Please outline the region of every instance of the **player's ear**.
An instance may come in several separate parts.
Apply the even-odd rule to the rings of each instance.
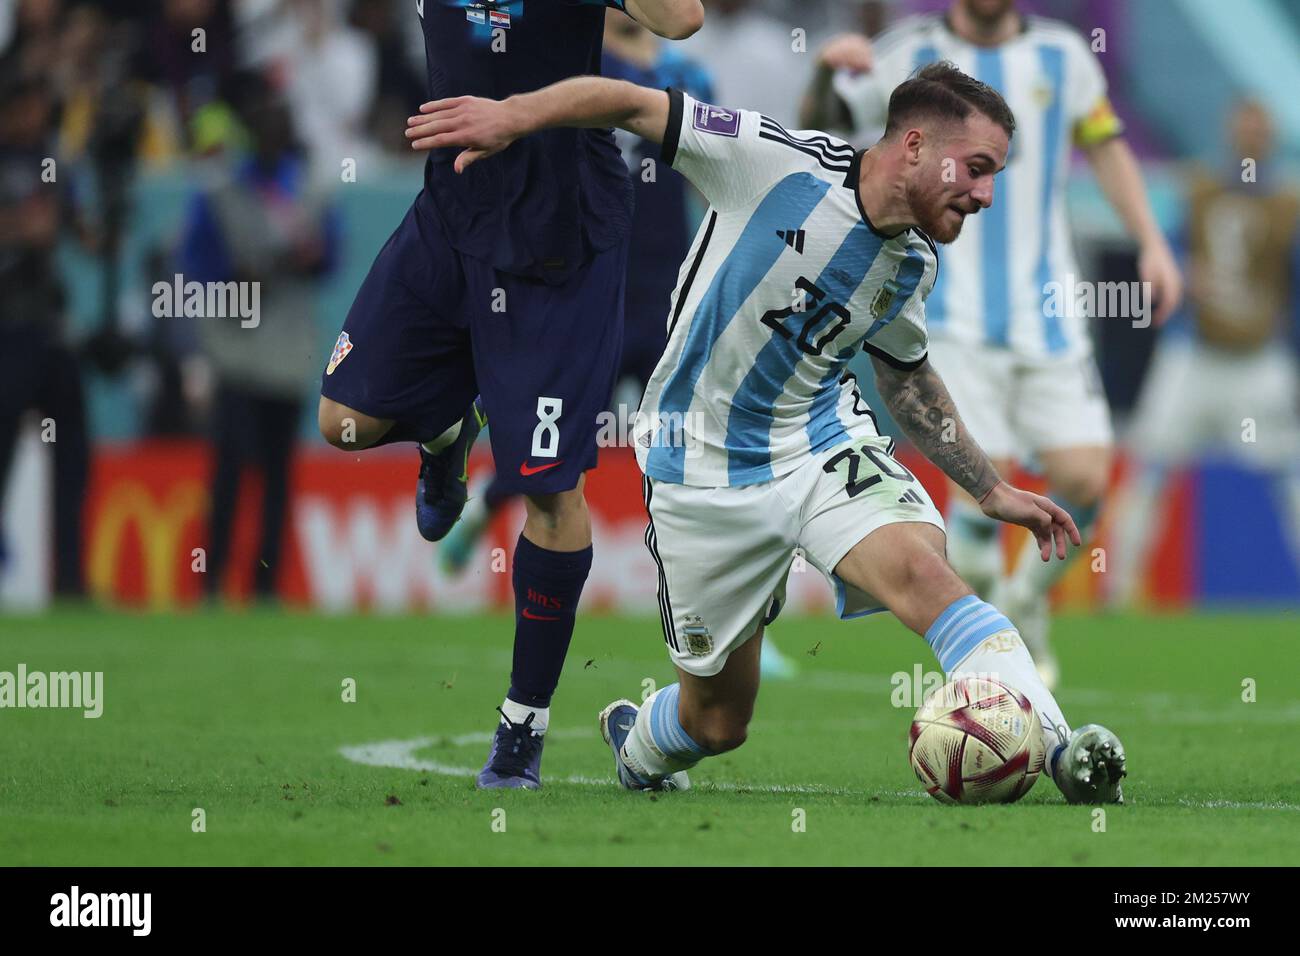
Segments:
[[[905,156],[909,164],[915,165],[920,162],[921,151],[928,143],[925,132],[916,126],[905,131],[902,138],[902,144]]]

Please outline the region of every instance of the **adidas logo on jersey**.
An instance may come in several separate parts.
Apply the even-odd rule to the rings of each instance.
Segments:
[[[908,503],[923,504],[923,501],[919,495],[913,490],[909,489],[903,496],[898,499],[898,503]]]
[[[790,230],[777,230],[776,235],[785,241],[786,245],[794,249],[797,253],[802,254],[804,250],[804,243],[806,233],[804,229],[794,229]]]

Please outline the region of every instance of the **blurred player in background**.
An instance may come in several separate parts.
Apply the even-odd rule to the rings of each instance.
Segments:
[[[1138,164],[1121,136],[1122,124],[1109,105],[1105,76],[1087,41],[1064,23],[1020,14],[1013,0],[954,0],[945,13],[908,17],[873,41],[854,35],[838,36],[821,50],[817,75],[805,101],[804,124],[849,127],[868,133],[882,128],[890,92],[919,66],[944,58],[1003,93],[1018,121],[1018,135],[1000,186],[1002,201],[976,219],[952,247],[928,303],[934,365],[942,372],[974,437],[1005,473],[1018,458],[1030,458],[1045,476],[1053,495],[1076,519],[1085,537],[1092,531],[1112,467],[1112,427],[1084,316],[1072,307],[1059,316],[1049,305],[1049,282],[1066,284],[1078,276],[1066,216],[1064,189],[1072,145],[1082,148],[1108,199],[1138,246],[1138,276],[1150,285],[1157,325],[1165,320],[1181,298],[1181,281],[1173,256],[1150,211]],[[1050,687],[1059,673],[1048,640],[1048,593],[1067,565],[1038,562],[1033,541],[1027,541],[1008,577],[1004,575],[998,528],[960,488],[950,487],[948,554],[963,578],[1005,610],[1018,627]]]
[[[1137,598],[1154,531],[1164,521],[1161,492],[1168,472],[1211,450],[1225,451],[1273,474],[1297,567],[1300,563],[1300,393],[1292,341],[1300,320],[1300,192],[1278,179],[1273,122],[1265,107],[1254,100],[1239,103],[1228,118],[1227,138],[1233,150],[1220,171],[1199,170],[1188,188],[1185,237],[1188,259],[1190,321],[1172,323],[1161,334],[1126,441],[1137,470],[1122,494],[1113,525],[1108,602],[1128,606]]]
[[[247,327],[237,320],[202,319],[195,322],[203,354],[216,385],[211,418],[214,430],[214,466],[206,587],[209,597],[220,593],[232,546],[241,473],[245,464],[255,465],[262,478],[261,530],[253,568],[254,593],[261,600],[273,599],[288,508],[289,469],[302,411],[303,384],[311,379],[315,361],[300,343],[312,340],[319,283],[335,269],[339,253],[339,222],[328,197],[312,185],[306,151],[296,138],[294,120],[285,101],[259,73],[236,77],[234,104],[249,140],[248,150],[241,150],[193,196],[178,254],[178,267],[188,280],[203,282],[256,282],[259,288],[257,325]]]
[[[553,130],[522,140],[511,150],[462,174],[454,150],[434,151],[426,164],[425,187],[379,255],[356,297],[322,378],[319,424],[326,441],[346,451],[394,442],[417,442],[421,461],[416,506],[418,529],[430,541],[445,538],[466,505],[467,452],[487,419],[503,492],[526,495],[527,517],[514,554],[516,633],[511,681],[480,787],[537,788],[550,704],[573,632],[575,611],[592,561],[590,518],[583,495],[584,473],[597,464],[597,415],[607,407],[622,348],[624,284],[633,199],[628,173],[610,130]],[[697,30],[704,14],[698,0],[592,0],[583,3],[453,4],[427,0],[416,7],[425,39],[431,98],[471,95],[507,96],[575,75],[599,72],[606,6],[618,8],[661,36],[682,37]]]
[[[38,411],[45,440],[53,445],[53,521],[54,591],[65,598],[83,594],[82,553],[82,520],[89,456],[82,369],[65,336],[66,291],[56,258],[59,240],[74,222],[66,166],[57,170],[50,158],[60,156],[54,145],[54,102],[46,77],[22,77],[17,70],[0,75],[0,336],[0,502],[1,506],[24,413]],[[0,571],[5,563],[4,529],[0,526]]]

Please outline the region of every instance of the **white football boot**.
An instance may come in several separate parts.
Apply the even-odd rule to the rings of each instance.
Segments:
[[[1075,729],[1063,747],[1053,758],[1052,776],[1069,804],[1123,804],[1121,781],[1127,775],[1125,750],[1118,738],[1106,728],[1096,724],[1088,724]]]

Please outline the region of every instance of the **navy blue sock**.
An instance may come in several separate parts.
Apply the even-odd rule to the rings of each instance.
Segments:
[[[592,547],[576,552],[557,552],[542,548],[528,540],[521,533],[515,550],[513,572],[516,612],[516,628],[509,700],[531,707],[547,707],[557,686],[574,628],[576,608],[592,562]]]

